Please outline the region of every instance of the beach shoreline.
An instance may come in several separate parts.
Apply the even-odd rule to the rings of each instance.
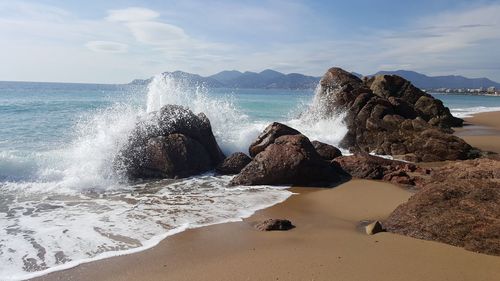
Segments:
[[[380,233],[370,237],[358,229],[361,221],[383,220],[393,210],[411,196],[412,192],[391,184],[377,181],[353,180],[331,189],[315,188],[291,188],[296,193],[283,202],[259,211],[239,222],[225,223],[187,230],[168,237],[152,248],[137,253],[86,263],[70,269],[47,274],[31,280],[333,280],[496,280],[500,274],[500,258],[476,253],[441,243],[421,240],[389,233]],[[467,126],[456,130],[456,134],[473,146],[489,151],[500,153],[500,112],[485,112],[465,119]],[[255,223],[267,218],[283,218],[291,220],[297,228],[284,232],[261,232],[252,227]]]
[[[477,147],[483,150],[500,154],[500,111],[496,111],[492,112],[485,112],[474,114],[472,117],[464,118],[465,123],[463,128],[455,128],[456,132],[455,134],[463,139],[472,146]]]

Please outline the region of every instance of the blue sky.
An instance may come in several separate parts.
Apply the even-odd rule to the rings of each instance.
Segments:
[[[377,1],[290,1],[280,0],[258,1],[93,1],[65,1],[57,0],[23,1],[0,0],[0,80],[122,83],[149,76],[164,71],[182,70],[207,75],[226,69],[258,71],[269,68],[287,73],[296,72],[320,76],[331,66],[338,66],[364,74],[371,74],[379,70],[410,69],[431,75],[458,74],[474,77],[488,77],[500,82],[500,1],[462,1],[458,0],[410,1],[381,0]]]

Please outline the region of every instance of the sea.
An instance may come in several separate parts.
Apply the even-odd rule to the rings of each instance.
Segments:
[[[299,130],[310,138],[337,145],[347,131],[342,114],[325,119],[313,113],[316,102],[314,90],[212,89],[192,87],[165,75],[157,75],[148,86],[19,82],[0,82],[0,280],[22,280],[73,267],[82,263],[145,250],[159,243],[162,239],[190,228],[241,220],[259,210],[283,201],[293,194],[284,186],[247,186],[229,187],[230,176],[218,176],[211,172],[185,179],[130,183],[114,170],[111,162],[127,141],[129,134],[139,121],[165,104],[176,104],[186,106],[196,113],[204,112],[210,120],[215,137],[226,155],[239,151],[247,152],[249,145],[264,128],[273,121],[283,122]],[[435,94],[457,117],[466,117],[478,112],[500,110],[500,97],[444,95]]]

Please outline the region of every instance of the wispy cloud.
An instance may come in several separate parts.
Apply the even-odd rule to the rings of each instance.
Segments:
[[[85,44],[87,48],[91,50],[96,52],[113,53],[126,53],[128,49],[128,45],[126,44],[116,42],[108,41],[90,41]]]
[[[112,22],[126,22],[147,21],[152,20],[157,18],[161,15],[159,13],[153,10],[145,8],[139,7],[128,7],[130,8],[112,10],[108,11],[108,15],[105,19]]]
[[[401,25],[379,28],[368,23],[350,26],[333,21],[330,15],[304,1],[264,0],[258,3],[238,1],[214,1],[209,5],[195,0],[186,0],[165,5],[160,9],[151,4],[144,7],[117,7],[87,16],[74,10],[31,2],[0,1],[0,61],[9,67],[0,68],[0,79],[59,80],[63,77],[75,81],[121,82],[167,70],[182,70],[208,74],[224,69],[257,70],[272,68],[285,72],[299,72],[320,76],[328,67],[336,65],[367,75],[381,69],[407,68],[432,74],[453,73],[476,76],[489,76],[500,81],[500,54],[497,50],[500,40],[500,4],[460,6],[436,13],[413,17]],[[68,74],[68,65],[75,69]]]
[[[162,45],[175,43],[189,38],[182,28],[169,24],[159,22],[147,21],[145,22],[131,22],[126,24],[138,42],[146,44],[157,45]]]

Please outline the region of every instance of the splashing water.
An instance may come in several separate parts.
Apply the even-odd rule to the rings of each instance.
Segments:
[[[231,96],[214,96],[204,87],[190,87],[168,75],[156,75],[148,87],[146,103],[141,104],[130,102],[116,104],[83,117],[74,128],[74,137],[69,143],[55,150],[38,152],[26,165],[26,170],[32,170],[28,178],[0,182],[0,277],[7,280],[25,279],[74,266],[81,263],[121,254],[136,252],[153,246],[169,235],[189,228],[230,221],[237,221],[259,209],[281,202],[292,194],[282,187],[269,186],[229,188],[228,183],[231,177],[207,174],[180,180],[167,180],[132,186],[126,183],[112,169],[112,160],[126,143],[129,135],[139,121],[148,118],[149,114],[167,104],[183,105],[196,113],[204,112],[210,120],[214,134],[224,153],[228,154],[238,151],[246,152],[249,145],[268,124],[276,120],[257,121],[245,114],[236,104]],[[312,140],[318,140],[336,145],[347,131],[342,121],[343,115],[325,119],[316,103],[300,105],[310,109],[298,118],[291,118],[283,122],[302,132]]]
[[[345,117],[345,112],[340,112],[333,114],[329,111],[327,115],[327,110],[324,106],[324,103],[321,99],[319,93],[322,89],[318,86],[315,91],[314,97],[310,105],[308,105],[308,110],[302,113],[299,118],[293,119],[285,123],[298,130],[312,140],[317,140],[338,147],[340,142],[347,132],[347,127],[344,121]]]
[[[163,106],[169,104],[178,104],[186,107],[196,113],[204,112],[210,120],[214,134],[221,148],[226,155],[236,152],[247,152],[249,146],[252,142],[272,120],[265,122],[252,120],[246,115],[232,102],[230,96],[219,99],[210,96],[208,89],[203,87],[189,88],[182,83],[174,79],[168,74],[162,74],[154,77],[148,88],[147,107],[148,112],[159,110]],[[321,106],[321,101],[317,98],[318,94],[316,93],[312,103],[300,105],[308,110],[302,113],[299,118],[291,118],[284,123],[298,130],[313,140],[317,140],[334,145],[338,144],[347,132],[347,128],[343,122],[344,114],[335,115],[327,118]],[[321,89],[317,88],[316,92]]]

